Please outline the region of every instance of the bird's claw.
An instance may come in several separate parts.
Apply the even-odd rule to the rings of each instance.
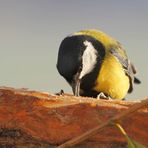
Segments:
[[[60,92],[59,92],[54,95],[63,96],[64,94],[64,90],[62,89],[61,88]]]
[[[107,96],[102,92],[101,92],[97,95],[97,99],[112,100],[113,99],[109,96]]]

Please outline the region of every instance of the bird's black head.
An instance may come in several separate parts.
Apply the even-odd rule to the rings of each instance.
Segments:
[[[72,35],[74,36],[69,36],[65,38],[62,42],[60,46],[58,55],[57,68],[59,72],[68,82],[71,86],[75,88],[76,82],[78,78],[80,81],[80,89],[83,91],[80,91],[80,95],[89,96],[94,96],[92,95],[97,93],[92,90],[96,79],[98,75],[100,69],[101,63],[105,55],[105,49],[101,42],[90,36],[86,35]]]
[[[71,37],[66,37],[62,42],[59,48],[58,59],[57,64],[57,68],[60,74],[71,84],[72,80],[73,80],[73,76],[76,74],[79,69],[81,65],[81,60],[82,52],[84,51],[85,47],[83,44],[82,37],[80,36],[69,36]]]

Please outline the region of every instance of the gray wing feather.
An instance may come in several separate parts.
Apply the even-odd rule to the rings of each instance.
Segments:
[[[136,83],[138,84],[141,83],[139,79],[134,76],[136,73],[137,72],[135,66],[131,63],[129,59],[122,56],[116,51],[118,50],[112,49],[110,51],[111,55],[112,54],[117,58],[122,65],[126,75],[129,77],[130,83],[130,87],[128,91],[128,93],[131,93],[133,90],[133,84]]]

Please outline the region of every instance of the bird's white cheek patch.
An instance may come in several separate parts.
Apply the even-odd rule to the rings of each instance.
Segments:
[[[85,51],[83,52],[82,59],[82,70],[80,74],[79,79],[80,79],[84,76],[89,73],[93,70],[95,65],[97,62],[97,51],[94,47],[91,42],[87,41],[85,41],[83,42],[86,47]]]

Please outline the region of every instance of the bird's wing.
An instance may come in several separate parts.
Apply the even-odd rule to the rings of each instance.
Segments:
[[[133,89],[133,83],[137,83],[137,84],[141,83],[139,79],[134,76],[136,73],[136,69],[135,67],[130,61],[125,54],[123,57],[123,55],[119,53],[122,53],[117,50],[113,48],[111,50],[110,48],[110,53],[116,57],[122,65],[126,75],[129,77],[130,83],[130,87],[128,91],[128,93],[131,93]],[[124,53],[125,51],[121,48],[120,49],[121,52],[123,50]]]

